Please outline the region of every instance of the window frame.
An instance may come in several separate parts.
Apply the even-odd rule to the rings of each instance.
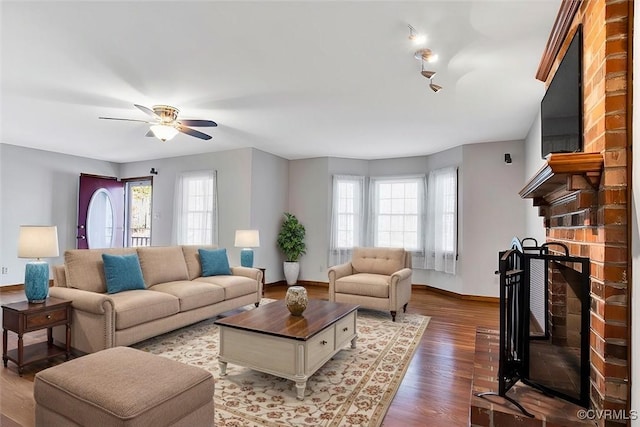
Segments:
[[[422,256],[425,252],[425,244],[424,237],[426,229],[425,219],[426,211],[426,175],[407,175],[383,177],[371,177],[369,182],[370,188],[369,217],[369,221],[371,245],[375,247],[395,247],[402,248],[416,256]],[[406,210],[401,213],[396,213],[382,214],[380,204],[380,184],[399,184],[406,184],[412,183],[416,185],[415,194],[415,202],[416,212],[407,214]],[[403,216],[405,219],[402,233],[415,233],[415,247],[406,247],[406,237],[403,237],[403,246],[398,246],[384,245],[379,241],[380,215]],[[406,218],[409,214],[416,217],[416,232],[406,231]],[[405,196],[404,202],[406,208],[407,199]],[[390,201],[394,199],[393,194],[391,194]],[[392,212],[394,206],[390,206]],[[395,231],[390,230],[391,234]]]

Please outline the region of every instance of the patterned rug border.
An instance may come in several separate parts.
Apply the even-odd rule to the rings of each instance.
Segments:
[[[327,427],[356,426],[380,427],[403,380],[431,319],[430,317],[417,314],[399,314],[396,323],[392,322],[388,313],[365,309],[358,309],[359,328],[369,329],[367,339],[359,336],[358,344],[365,345],[373,340],[377,354],[368,347],[350,354],[348,346],[331,359],[325,366],[332,362],[336,366],[316,378],[317,395],[306,396],[304,401],[296,401],[292,382],[235,365],[236,376],[220,377],[217,362],[218,334],[205,334],[218,327],[213,324],[215,317],[134,345],[136,348],[206,369],[212,373],[216,382],[216,395],[214,399],[217,426],[251,426],[272,427],[310,425]],[[343,382],[333,382],[332,378],[346,380],[349,387],[343,387]],[[364,371],[359,378],[348,371]],[[275,300],[263,298],[261,305]],[[211,351],[215,351],[215,364],[212,360]],[[342,393],[331,391],[336,388],[343,389]],[[392,372],[388,372],[391,365],[397,368]],[[256,308],[251,305],[243,308],[248,310]],[[247,395],[259,400],[251,402]],[[377,329],[385,324],[391,327]],[[358,363],[368,367],[363,370]],[[266,386],[267,393],[261,391]],[[381,381],[387,385],[380,386]]]

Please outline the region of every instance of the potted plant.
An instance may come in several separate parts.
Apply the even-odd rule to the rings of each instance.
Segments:
[[[286,212],[277,239],[277,244],[279,248],[284,254],[286,259],[283,265],[285,277],[288,285],[296,284],[299,273],[299,265],[298,260],[306,251],[306,245],[304,241],[305,233],[305,228],[293,214]]]

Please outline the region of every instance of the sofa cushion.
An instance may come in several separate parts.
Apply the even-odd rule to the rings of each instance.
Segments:
[[[202,277],[196,278],[195,281],[201,281],[214,284],[222,287],[225,291],[225,299],[227,300],[257,292],[258,288],[258,283],[256,280],[243,276],[236,276],[228,275],[230,276],[218,275],[219,276]]]
[[[208,283],[196,281],[176,281],[158,284],[153,287],[151,291],[163,292],[179,298],[181,312],[221,302],[225,299],[225,290],[220,286]]]
[[[404,268],[405,264],[405,250],[401,248],[353,248],[352,265],[354,272],[361,273],[368,273],[390,275]]]
[[[110,249],[81,249],[67,250],[64,255],[65,261],[65,274],[67,287],[79,289],[92,292],[103,293],[107,292],[106,280],[104,272],[104,266],[102,258],[103,253],[118,255],[132,254],[136,253],[136,248],[114,248]]]
[[[202,276],[202,271],[198,249],[218,249],[217,245],[183,245],[182,249],[185,261],[187,266],[188,276],[188,280],[193,280],[198,277]]]
[[[172,295],[160,292],[153,292],[149,290],[132,290],[111,295],[110,297],[113,301],[116,314],[116,330],[120,330],[158,319],[170,316],[179,312],[179,299]]]
[[[226,249],[216,249],[212,250],[204,249],[199,249],[200,260],[202,267],[202,276],[204,277],[222,275],[230,275],[231,271],[229,265]]]
[[[358,273],[353,275],[347,276],[336,280],[335,285],[335,289],[336,293],[341,293],[382,298],[389,298],[389,286],[390,276],[377,274],[363,273]]]
[[[137,250],[144,279],[148,288],[160,283],[183,280],[188,280],[187,268],[181,246],[173,246],[171,247],[139,247]]]
[[[145,286],[141,271],[137,254],[123,255],[102,254],[107,288],[107,293],[112,294],[128,290],[141,289],[145,289]]]

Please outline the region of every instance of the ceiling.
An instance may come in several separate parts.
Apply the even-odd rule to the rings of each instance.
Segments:
[[[524,139],[537,113],[545,86],[534,77],[561,0],[459,1],[164,1],[4,1],[0,2],[1,36],[1,101],[0,142],[116,162],[128,162],[248,147],[253,147],[289,159],[327,156],[370,159],[425,155],[463,144]],[[166,143],[145,136],[149,125],[133,122],[98,120],[98,116],[147,119],[134,105],[170,104],[181,109],[180,118],[210,119],[218,122],[218,128],[199,128],[214,137],[207,142],[181,134]],[[418,48],[410,42],[408,24],[427,34],[426,46],[438,54],[440,60],[426,67],[437,72],[433,81],[445,89],[432,93],[413,54]]]

